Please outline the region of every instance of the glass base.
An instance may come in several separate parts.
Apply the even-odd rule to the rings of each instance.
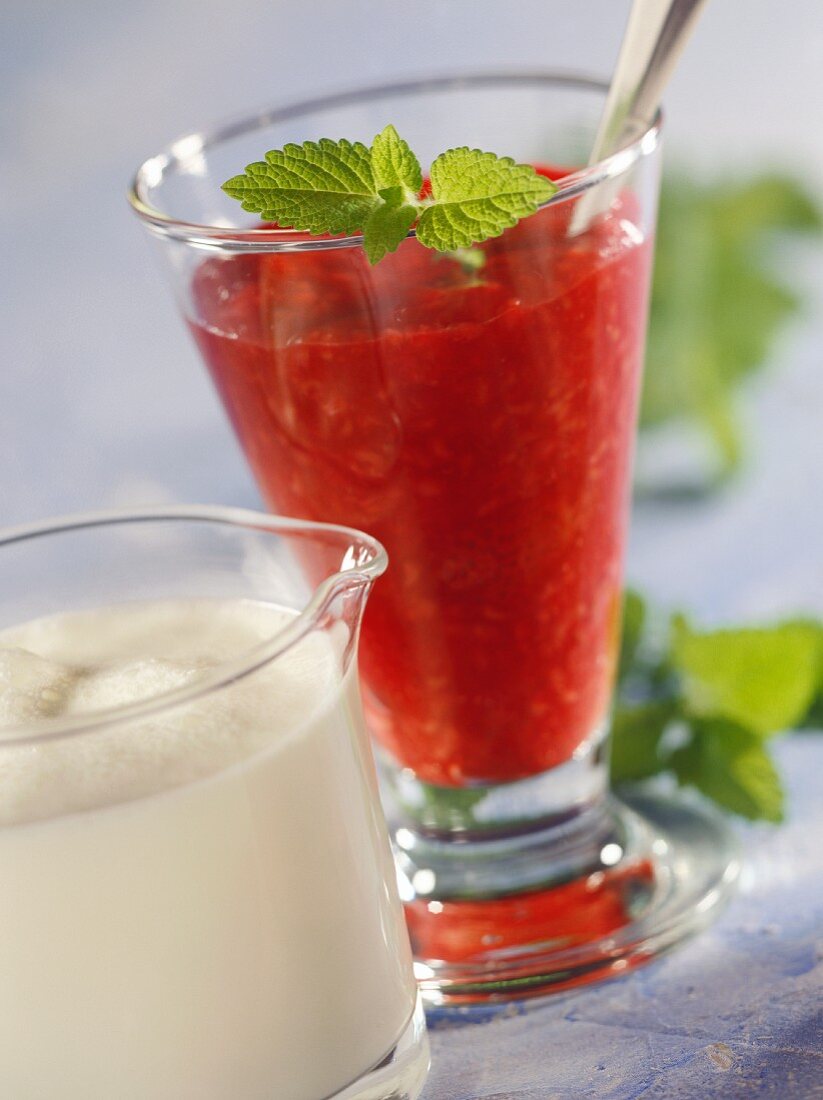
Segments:
[[[576,827],[558,827],[522,838],[515,851],[512,840],[450,845],[447,860],[433,839],[418,835],[414,845],[404,844],[397,857],[420,988],[427,1007],[459,1007],[540,997],[621,975],[655,958],[711,921],[739,875],[740,863],[736,843],[724,821],[708,807],[673,797],[637,793],[623,803],[611,798],[599,811],[591,810],[577,818]],[[514,890],[487,889],[501,877],[488,867],[515,869],[522,886]],[[464,885],[457,896],[446,884],[459,881]]]
[[[415,1100],[421,1093],[426,1080],[430,1063],[430,1055],[422,1003],[419,998],[413,1015],[399,1040],[382,1061],[356,1082],[326,1098],[326,1100]]]

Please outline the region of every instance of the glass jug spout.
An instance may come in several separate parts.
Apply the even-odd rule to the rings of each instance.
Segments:
[[[303,596],[305,603],[302,609],[296,608],[303,629],[325,632],[339,645],[342,673],[346,674],[351,664],[356,664],[361,625],[373,583],[387,569],[388,557],[383,547],[376,539],[357,530],[336,525],[306,522],[273,517],[271,523],[276,526],[283,543],[283,557],[276,567],[288,581],[290,591]]]

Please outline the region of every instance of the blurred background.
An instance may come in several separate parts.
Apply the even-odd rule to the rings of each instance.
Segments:
[[[137,163],[184,132],[253,108],[368,82],[485,67],[553,67],[609,75],[629,8],[628,0],[418,0],[412,5],[382,0],[249,0],[241,4],[202,0],[5,0],[0,8],[0,80],[3,106],[0,168],[3,270],[0,393],[0,526],[83,509],[189,500],[255,506],[260,499],[139,225],[128,210],[124,194]],[[823,609],[823,252],[820,233],[823,158],[819,108],[823,98],[823,10],[817,0],[797,0],[780,8],[769,0],[715,0],[709,4],[667,96],[666,181],[630,562],[630,578],[667,605],[682,603],[708,621]]]

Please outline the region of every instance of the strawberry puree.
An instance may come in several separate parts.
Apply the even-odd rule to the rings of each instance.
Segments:
[[[522,779],[565,762],[606,717],[615,659],[631,452],[646,316],[650,252],[628,199],[620,199],[583,236],[567,238],[565,205],[549,207],[483,247],[487,262],[477,277],[410,240],[372,269],[359,247],[207,259],[195,274],[193,331],[269,506],[287,514],[359,526],[385,542],[392,564],[372,596],[363,630],[361,667],[372,728],[385,749],[425,781],[446,785]]]

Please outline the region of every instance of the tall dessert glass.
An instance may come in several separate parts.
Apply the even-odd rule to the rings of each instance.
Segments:
[[[10,1097],[235,1100],[415,1100],[428,1066],[426,1035],[371,753],[360,709],[356,662],[360,618],[370,586],[386,565],[382,546],[356,531],[225,509],[188,508],[150,513],[85,516],[0,535],[0,935],[0,1094]]]
[[[712,818],[648,801],[641,816],[607,797],[608,723],[618,638],[632,448],[643,351],[658,179],[660,120],[637,128],[637,139],[604,162],[578,171],[600,116],[606,88],[590,79],[540,73],[446,78],[365,90],[266,112],[208,133],[189,135],[141,166],[132,189],[132,204],[160,246],[182,310],[269,506],[310,518],[358,524],[385,542],[392,565],[364,623],[361,665],[368,720],[377,743],[419,977],[431,1000],[455,1002],[537,994],[619,970],[659,952],[705,919],[735,871],[723,831]],[[467,254],[439,255],[426,250],[411,235],[394,254],[370,268],[359,237],[319,239],[261,224],[222,194],[219,184],[272,147],[322,137],[369,141],[392,122],[426,165],[444,149],[465,144],[534,164],[559,181],[559,191],[537,214]]]

